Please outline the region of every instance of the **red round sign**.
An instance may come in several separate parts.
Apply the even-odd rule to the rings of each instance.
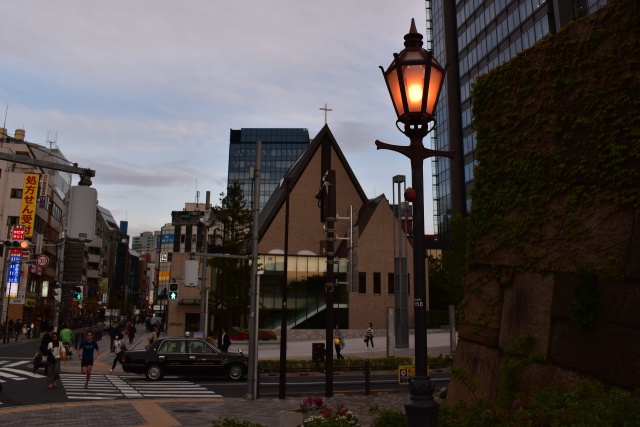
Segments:
[[[38,255],[36,259],[36,265],[43,268],[47,266],[49,262],[49,258],[45,255]]]

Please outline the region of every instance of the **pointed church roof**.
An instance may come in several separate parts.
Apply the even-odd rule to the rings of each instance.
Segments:
[[[364,235],[366,228],[374,214],[380,205],[381,201],[386,199],[386,195],[382,194],[373,199],[368,200],[359,210],[356,223],[355,224],[358,229],[358,233],[360,236]],[[338,246],[337,250],[335,252],[338,257],[346,257],[349,251],[349,242],[343,239]],[[390,209],[390,212],[393,216],[393,210]]]
[[[290,189],[294,188],[297,182],[304,173],[306,169],[318,150],[323,149],[332,149],[335,153],[361,199],[363,204],[369,200],[366,195],[328,126],[325,124],[298,160],[287,173],[283,179],[290,179]],[[262,237],[271,224],[285,202],[286,198],[286,190],[281,187],[277,187],[274,191],[269,199],[261,211],[259,217],[259,235]],[[321,184],[319,176],[318,190]],[[332,164],[331,169],[336,169]]]

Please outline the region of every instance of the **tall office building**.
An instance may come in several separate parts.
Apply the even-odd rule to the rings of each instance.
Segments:
[[[504,63],[571,21],[595,12],[607,4],[605,0],[427,0],[427,40],[432,43],[435,58],[442,64],[448,64],[445,80],[436,113],[436,130],[430,144],[437,150],[452,150],[463,154],[454,159],[434,158],[432,168],[433,174],[434,226],[440,240],[449,240],[449,219],[459,213],[464,215],[471,210],[471,191],[474,182],[473,169],[477,162],[475,155],[476,138],[472,128],[472,108],[471,87],[477,77]],[[433,28],[433,38],[429,37]]]
[[[300,157],[310,143],[308,129],[298,128],[242,128],[241,130],[230,130],[230,139],[228,177],[228,185],[236,181],[242,186],[244,195],[249,207],[251,202],[253,193],[251,168],[255,167],[255,148],[257,139],[262,141],[262,147],[260,185],[260,209],[262,209],[282,179],[291,167]]]
[[[132,237],[132,249],[140,254],[155,254],[159,247],[160,231],[146,231],[137,236]]]

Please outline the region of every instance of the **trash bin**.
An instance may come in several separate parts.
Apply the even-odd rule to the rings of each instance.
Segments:
[[[323,343],[312,343],[312,361],[316,363],[319,363],[324,362],[325,356],[325,344]]]

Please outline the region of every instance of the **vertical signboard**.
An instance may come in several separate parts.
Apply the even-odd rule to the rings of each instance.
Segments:
[[[23,187],[21,209],[19,217],[19,224],[24,227],[24,237],[31,237],[33,233],[33,229],[35,222],[35,217],[36,205],[38,200],[38,196],[39,174],[28,174],[25,174],[25,176]]]
[[[20,301],[16,299],[19,297],[19,288],[22,258],[22,249],[11,249],[9,253],[9,259],[7,269],[7,282],[5,287],[7,296],[12,299],[10,303],[19,303]],[[25,236],[25,228],[21,226],[15,226],[12,231],[12,240],[23,240]]]
[[[75,186],[70,188],[69,193],[69,207],[67,213],[67,237],[70,239],[85,241],[92,241],[95,237],[95,229],[97,205],[97,192],[94,188],[86,186]]]
[[[49,175],[47,174],[43,174],[40,179],[40,184],[39,203],[39,207],[47,209],[48,207],[47,201],[48,195],[47,193],[48,189]]]

